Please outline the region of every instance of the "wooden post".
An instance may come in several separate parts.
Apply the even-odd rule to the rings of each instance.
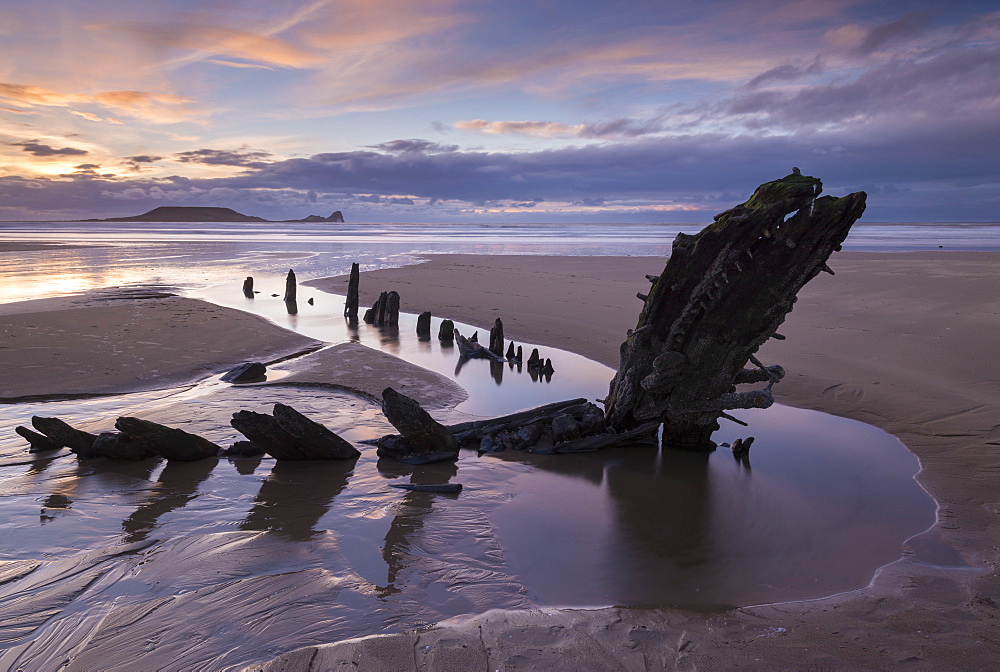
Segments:
[[[344,311],[344,316],[356,320],[358,316],[359,300],[359,263],[352,263],[346,301]]]
[[[296,277],[293,270],[290,269],[286,277],[286,283],[285,292],[283,300],[286,302],[295,302],[297,297],[297,292]]]

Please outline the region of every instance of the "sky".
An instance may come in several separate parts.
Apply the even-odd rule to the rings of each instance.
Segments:
[[[793,166],[822,179],[828,194],[868,191],[868,222],[1000,222],[1000,2],[808,0],[503,0],[3,0],[0,11],[0,220],[69,219],[134,215],[162,205],[221,206],[273,220],[341,211],[353,222],[709,222],[714,214],[745,200],[758,184],[789,174]]]

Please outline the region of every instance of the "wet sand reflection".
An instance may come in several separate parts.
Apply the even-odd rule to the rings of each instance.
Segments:
[[[125,543],[143,541],[156,528],[161,517],[169,513],[182,508],[198,496],[198,492],[202,484],[207,480],[218,463],[217,459],[212,458],[191,462],[167,461],[148,500],[122,522]],[[149,468],[155,467],[155,460],[144,460],[153,463]],[[107,460],[110,464],[115,461]]]
[[[401,574],[406,568],[406,563],[409,553],[427,518],[433,511],[436,498],[450,496],[416,491],[404,491],[403,499],[396,507],[396,511],[385,537],[382,551],[382,555],[387,567],[387,585],[378,588],[379,596],[385,597],[398,593],[402,589],[395,586]],[[409,483],[420,484],[448,484],[458,473],[458,462],[443,462],[424,465],[412,466],[391,460],[379,459],[377,467],[382,475],[388,477],[410,475]]]
[[[316,528],[322,516],[328,512],[335,498],[346,488],[355,468],[356,460],[334,460],[330,461],[285,461],[275,462],[268,477],[262,482],[252,508],[239,527],[243,530],[276,532],[291,541],[307,541],[321,533]]]

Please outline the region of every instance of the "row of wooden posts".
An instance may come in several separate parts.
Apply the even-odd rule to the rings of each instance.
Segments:
[[[522,361],[522,348],[511,341],[505,353],[503,325],[498,317],[490,331],[489,348],[479,345],[476,333],[470,338],[462,337],[455,328],[453,320],[444,319],[439,328],[438,339],[445,342],[457,341],[461,356],[468,358],[479,358],[518,363]],[[363,319],[365,323],[377,326],[397,326],[399,321],[400,297],[396,291],[382,292],[371,308],[366,310]],[[350,321],[357,322],[360,302],[359,295],[360,269],[357,262],[352,264],[343,314]],[[550,377],[554,371],[551,360],[541,358],[536,347],[527,360],[528,369]],[[297,282],[293,269],[288,270],[283,300],[289,307],[289,313],[294,314],[297,297]],[[426,310],[418,316],[416,330],[418,337],[430,338],[432,313]],[[243,293],[248,298],[254,298],[253,278],[248,275],[243,284]]]

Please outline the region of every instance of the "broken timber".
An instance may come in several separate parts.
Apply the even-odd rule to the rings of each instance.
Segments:
[[[841,198],[821,197],[821,180],[801,175],[796,168],[790,176],[760,186],[747,202],[717,215],[714,222],[696,235],[679,234],[662,274],[645,276],[651,285],[637,324],[621,347],[621,363],[605,400],[604,422],[600,422],[600,409],[580,399],[552,404],[501,418],[454,425],[448,428],[461,444],[487,452],[509,449],[537,452],[573,452],[610,446],[655,443],[661,424],[663,445],[698,450],[715,449],[711,437],[722,417],[745,425],[726,410],[769,407],[774,401],[771,387],[786,374],[781,366],[763,364],[754,355],[768,338],[785,339],[775,332],[792,308],[800,288],[826,268],[831,253],[838,251],[852,226],[865,210],[866,193],[858,192]],[[462,357],[496,358],[491,350],[454,332]],[[543,361],[535,349],[528,360],[529,370],[551,370],[551,361]],[[738,393],[736,385],[767,382],[766,387]],[[750,440],[738,447],[742,459]]]
[[[646,276],[652,284],[637,324],[621,347],[621,362],[605,402],[607,424],[619,433],[656,421],[664,422],[664,444],[679,447],[711,450],[715,445],[710,438],[727,410],[737,408],[766,408],[774,402],[770,387],[785,374],[779,366],[764,366],[752,356],[766,340],[774,336],[796,300],[796,294],[811,279],[827,269],[828,258],[842,243],[865,208],[866,195],[863,191],[840,198],[821,196],[822,181],[795,171],[784,178],[761,185],[747,202],[717,215],[714,222],[696,235],[678,234],[666,266],[658,276]],[[735,393],[734,385],[768,380],[767,388]],[[743,368],[751,361],[755,368]]]

